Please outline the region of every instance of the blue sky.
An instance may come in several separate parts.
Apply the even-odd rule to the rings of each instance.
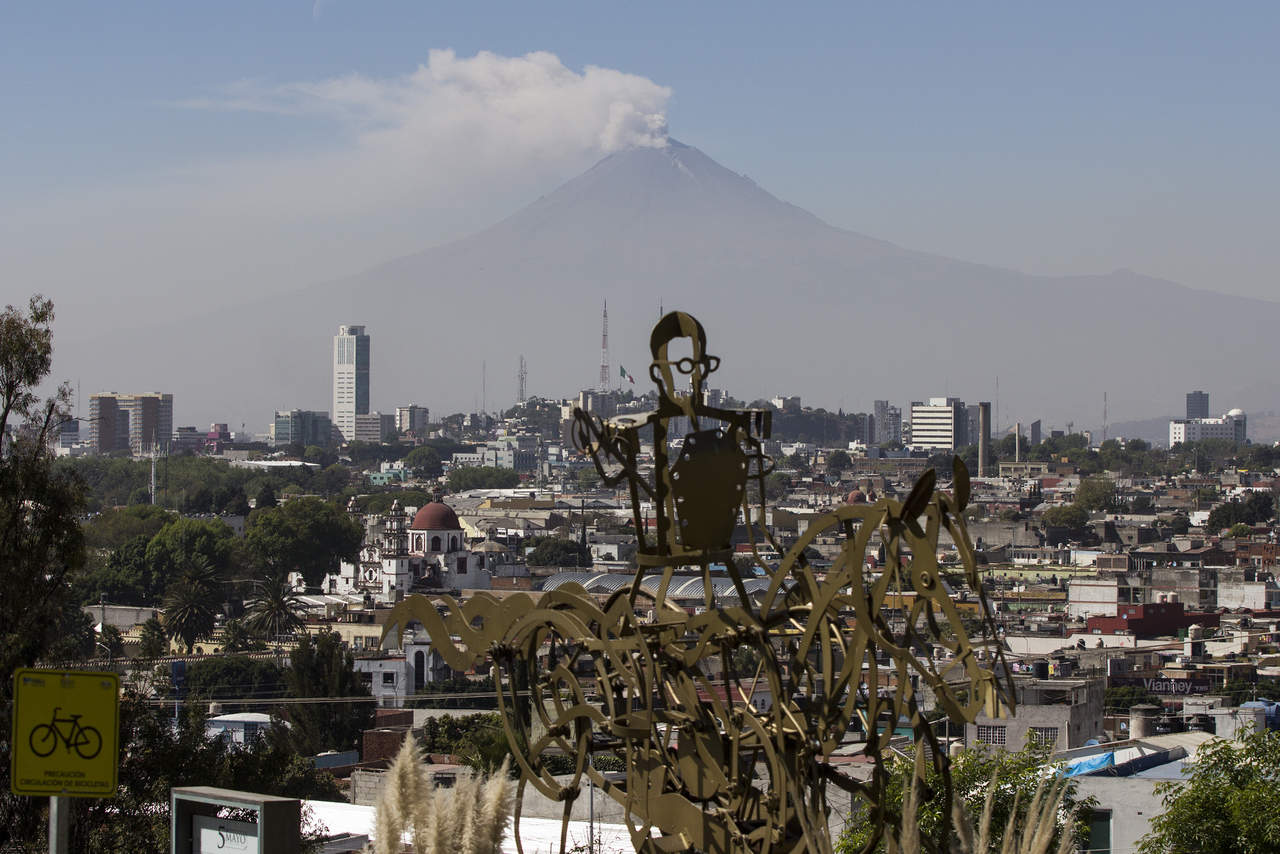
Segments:
[[[784,4],[778,3],[608,3],[260,2],[8,4],[0,14],[0,178],[10,205],[0,216],[0,259],[12,272],[1,298],[11,302],[38,285],[66,305],[105,310],[122,294],[162,297],[178,282],[226,285],[232,299],[263,287],[294,287],[464,234],[499,217],[598,157],[579,127],[559,156],[554,132],[511,157],[522,179],[430,149],[411,161],[422,183],[364,196],[337,188],[323,201],[290,192],[329,173],[390,120],[327,90],[320,107],[294,89],[358,75],[378,103],[441,48],[465,60],[484,50],[506,59],[546,50],[577,75],[593,65],[630,76],[600,97],[638,98],[665,115],[672,134],[834,224],[921,249],[1041,273],[1092,272],[1128,267],[1202,288],[1272,298],[1280,251],[1271,233],[1280,172],[1275,167],[1280,8],[1277,4],[1107,3]],[[227,226],[239,207],[270,208],[243,234]],[[264,202],[250,191],[280,171],[293,176]],[[560,121],[572,120],[575,101],[547,110]],[[172,252],[141,264],[158,242]],[[190,242],[184,232],[210,235],[207,243]],[[413,145],[442,132],[433,125]]]

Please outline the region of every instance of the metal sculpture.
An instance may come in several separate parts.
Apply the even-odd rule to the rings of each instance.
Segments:
[[[935,491],[936,474],[926,471],[905,500],[845,506],[814,520],[773,570],[760,558],[757,543],[774,543],[764,523],[769,412],[707,407],[701,386],[720,361],[707,353],[703,326],[686,313],[663,316],[651,335],[651,376],[659,391],[654,411],[606,420],[575,410],[576,441],[607,483],[627,488],[640,545],[635,580],[602,601],[571,583],[535,597],[477,594],[466,602],[413,596],[397,605],[382,632],[384,645],[399,645],[399,635],[412,620],[422,624],[445,662],[462,671],[491,660],[503,723],[525,786],[565,803],[565,825],[585,778],[622,805],[637,852],[831,852],[827,790],[832,784],[859,796],[881,830],[897,819],[885,801],[887,749],[895,727],[906,719],[945,783],[941,796],[950,802],[948,761],[916,699],[926,688],[949,718],[959,724],[1012,705],[1013,695],[962,517],[969,490],[967,469],[955,459],[952,495]],[[944,529],[958,550],[965,579],[980,601],[981,637],[971,638],[948,592],[936,556]],[[864,783],[837,773],[827,761],[852,726],[862,730],[873,771]],[[705,604],[692,615],[670,601],[666,591],[676,573],[701,575]],[[820,536],[843,537],[838,556],[824,573],[811,568],[804,553]],[[590,759],[603,752],[623,759],[621,780],[595,769]],[[574,769],[566,783],[547,772],[547,758],[556,754],[571,757]],[[740,524],[750,548],[750,567],[736,564],[732,541]],[[737,595],[716,602],[712,581],[724,573]],[[748,595],[743,570],[769,580],[762,594]],[[872,537],[880,539],[885,559],[880,569],[867,565]],[[921,840],[926,850],[943,850],[951,829],[945,825],[937,840]],[[669,359],[675,342],[690,346],[691,356]],[[674,420],[687,419],[689,430],[671,440]],[[651,476],[643,473],[647,446],[652,448]],[[688,390],[677,388],[677,376],[688,377]]]

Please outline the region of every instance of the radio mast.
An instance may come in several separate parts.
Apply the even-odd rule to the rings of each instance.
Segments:
[[[599,380],[599,388],[601,392],[607,392],[609,388],[610,377],[609,364],[608,331],[607,298],[604,302],[602,318],[602,337],[601,360]]]

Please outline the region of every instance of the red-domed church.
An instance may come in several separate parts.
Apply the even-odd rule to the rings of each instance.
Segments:
[[[414,590],[443,591],[470,589],[491,589],[491,575],[485,565],[485,552],[470,550],[464,530],[454,510],[441,501],[432,501],[417,510],[411,521],[397,500],[386,514],[360,514],[353,498],[347,510],[359,518],[366,529],[358,565],[343,563],[338,575],[330,578],[330,592],[372,595],[378,601],[395,602]]]

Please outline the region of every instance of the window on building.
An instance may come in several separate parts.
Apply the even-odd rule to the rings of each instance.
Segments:
[[[1028,736],[1028,740],[1031,744],[1042,747],[1053,747],[1058,739],[1059,733],[1059,728],[1055,727],[1033,727],[1029,727]]]
[[[382,673],[382,685],[395,685],[395,673],[391,671],[386,671]]]
[[[1082,850],[1088,854],[1111,854],[1111,834],[1112,814],[1110,810],[1093,810],[1088,817],[1088,830],[1084,847]]]
[[[456,562],[456,573],[459,575],[465,575],[467,572],[467,557],[459,557]]]
[[[1006,743],[1006,733],[1007,727],[1003,725],[977,725],[977,740],[988,745],[999,746],[1004,746]]]
[[[439,552],[441,549],[441,538],[438,536],[433,536],[431,539],[431,551],[435,552]]]

